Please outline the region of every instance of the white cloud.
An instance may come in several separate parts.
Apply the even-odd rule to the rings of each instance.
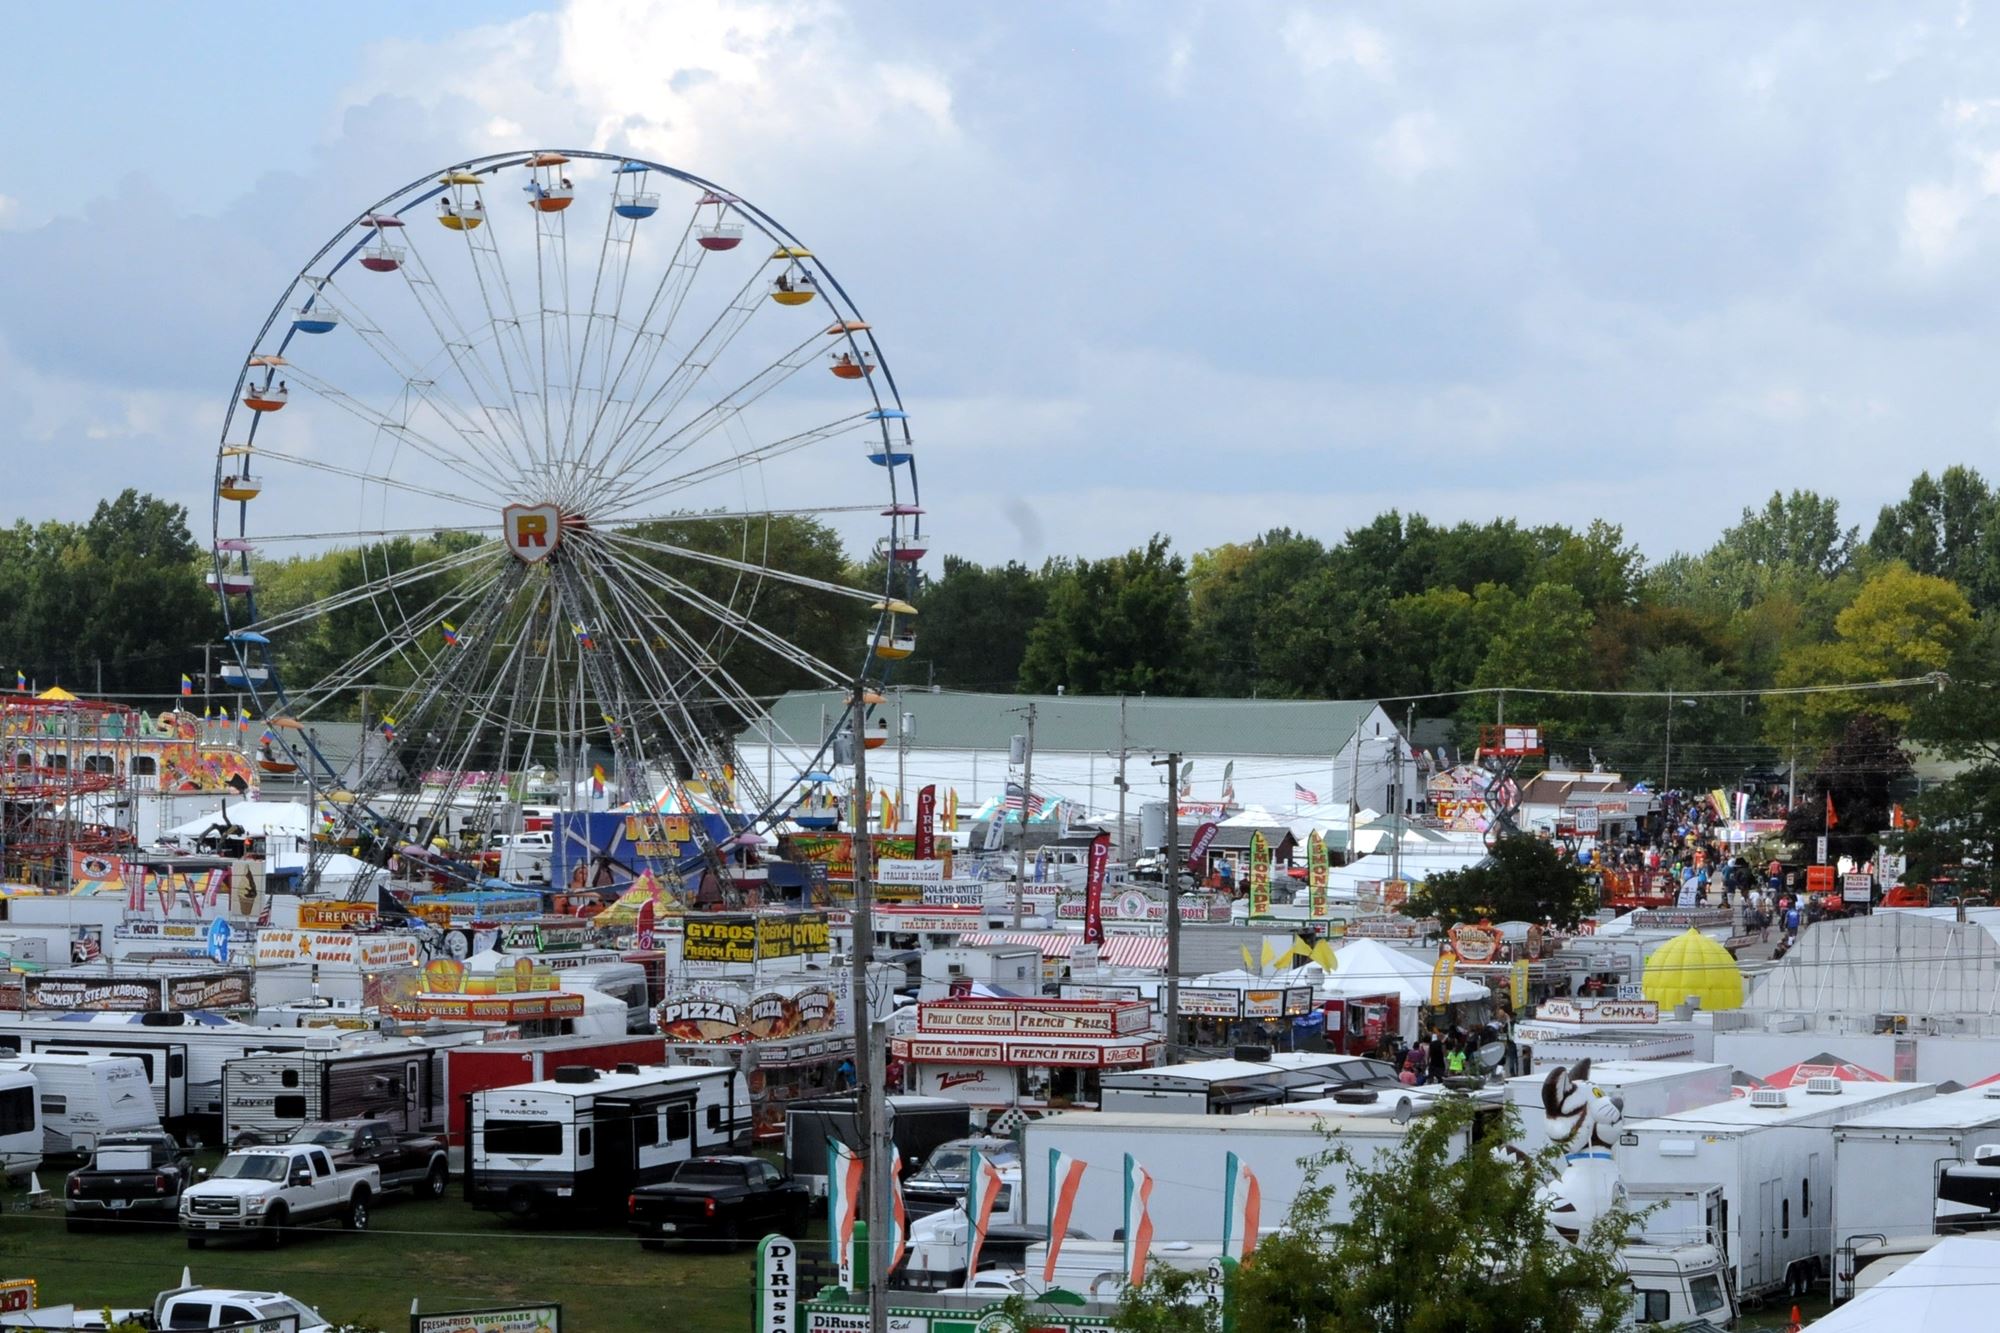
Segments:
[[[1379,29],[1353,19],[1332,18],[1317,8],[1298,7],[1289,13],[1280,30],[1281,39],[1298,63],[1307,73],[1321,73],[1339,65],[1350,66],[1375,80],[1388,81],[1394,74],[1388,40]]]
[[[1398,115],[1372,145],[1376,159],[1383,169],[1396,179],[1407,184],[1450,164],[1457,153],[1453,137],[1434,112],[1418,111]]]

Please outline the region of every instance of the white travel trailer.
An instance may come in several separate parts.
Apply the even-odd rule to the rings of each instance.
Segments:
[[[1815,1078],[1801,1088],[1753,1090],[1751,1096],[1643,1121],[1624,1121],[1614,1155],[1626,1178],[1663,1186],[1722,1185],[1726,1247],[1739,1298],[1750,1300],[1788,1290],[1800,1293],[1827,1275],[1834,1240],[1834,1127],[1864,1116],[1932,1098],[1934,1085],[1905,1083],[1857,1083]]]
[[[39,1112],[39,1087],[32,1075],[20,1070],[0,1068],[0,1174],[9,1179],[24,1177],[42,1165],[43,1132]]]
[[[748,1144],[752,1120],[747,1085],[741,1072],[725,1068],[622,1065],[609,1072],[583,1066],[560,1067],[552,1079],[474,1092],[469,1099],[466,1195],[470,1203],[526,1219],[551,1212],[620,1209],[631,1188],[662,1178],[671,1166],[699,1155],[728,1152]]]
[[[48,1157],[92,1152],[100,1136],[160,1128],[160,1118],[143,1064],[131,1057],[55,1054],[38,1051],[0,1062],[0,1069],[30,1073],[36,1079],[43,1132],[42,1153]]]
[[[11,1052],[130,1056],[142,1063],[161,1121],[170,1132],[220,1141],[222,1070],[225,1062],[259,1051],[337,1049],[348,1039],[335,1032],[311,1029],[255,1027],[199,1010],[131,1013],[0,1013],[0,1055]]]

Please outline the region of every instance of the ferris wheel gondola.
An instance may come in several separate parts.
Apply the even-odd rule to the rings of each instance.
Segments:
[[[710,872],[726,880],[734,840],[779,826],[832,757],[833,734],[784,738],[808,757],[799,776],[766,785],[735,758],[735,736],[771,732],[766,681],[849,689],[913,654],[922,515],[908,419],[875,332],[809,249],[767,213],[702,179],[664,165],[577,149],[480,157],[423,177],[371,204],[311,257],[258,334],[226,420],[216,461],[215,588],[241,672],[268,718],[267,761],[323,792],[346,846],[427,845],[466,809],[492,809],[529,790],[566,793],[593,807],[687,815]],[[863,548],[891,551],[870,587],[831,567],[800,568],[780,526],[796,519],[874,529]],[[252,568],[262,552],[310,551],[342,546],[354,575],[327,597],[276,601]],[[798,601],[827,605],[826,624],[866,624],[862,642],[779,630],[777,607]],[[688,221],[678,244],[636,244],[637,229],[680,190]],[[495,215],[484,200],[501,181],[522,182],[532,209]],[[368,737],[340,755],[314,737],[338,723]],[[836,319],[800,326],[786,309],[824,298]],[[798,373],[823,357],[831,334],[837,390]],[[448,235],[420,242],[404,219],[433,210]],[[739,246],[747,229],[771,247],[765,260]]]

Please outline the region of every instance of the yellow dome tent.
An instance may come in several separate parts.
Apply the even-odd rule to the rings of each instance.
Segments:
[[[1744,998],[1743,978],[1735,960],[1723,946],[1691,928],[1655,951],[1645,963],[1642,985],[1643,995],[1667,1010],[1693,996],[1706,1011],[1740,1008]]]

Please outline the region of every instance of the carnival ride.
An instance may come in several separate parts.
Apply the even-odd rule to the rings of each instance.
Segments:
[[[141,726],[137,711],[122,705],[79,699],[62,690],[0,699],[0,734],[6,745],[4,765],[0,765],[0,884],[34,886],[50,892],[70,887],[80,860],[115,858],[137,845],[130,831],[118,823]]]
[[[770,791],[734,757],[733,736],[773,724],[748,675],[769,682],[774,664],[799,683],[865,691],[915,648],[917,562],[927,549],[910,422],[875,332],[821,258],[766,211],[685,170],[596,151],[538,150],[487,155],[417,179],[356,212],[288,283],[248,349],[224,418],[215,467],[213,577],[234,655],[223,676],[252,694],[265,719],[264,772],[297,772],[343,847],[428,846],[469,784],[490,800],[551,771],[573,804],[692,816],[697,864],[729,885],[728,852],[802,805],[823,819],[825,776],[845,715],[823,737],[780,736],[812,757]],[[362,578],[333,596],[297,603],[275,600],[253,574],[258,552],[355,551]],[[799,571],[780,527],[793,518],[875,530],[867,583]],[[848,655],[809,647],[771,628],[761,610],[780,598],[833,622],[843,607],[870,626]],[[367,641],[297,681],[286,676],[326,626]],[[329,754],[313,727],[360,720],[364,742],[353,759]]]
[[[1516,775],[1524,759],[1545,753],[1540,727],[1513,725],[1482,725],[1476,758],[1479,767],[1489,775],[1486,797],[1489,818],[1483,839],[1489,850],[1504,839],[1522,834],[1518,821],[1521,787]]]

